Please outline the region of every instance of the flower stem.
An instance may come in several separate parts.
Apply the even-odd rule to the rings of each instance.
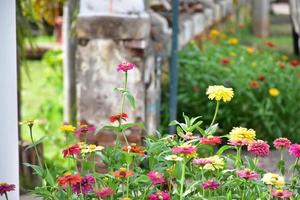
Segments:
[[[235,164],[236,168],[239,168],[241,163],[241,147],[239,146],[237,147],[236,158],[236,163]]]
[[[6,200],[8,200],[8,196],[6,191],[5,193],[5,196]]]
[[[213,119],[210,125],[211,127],[213,125],[216,119],[219,108],[219,101],[217,101],[217,102],[214,115]]]
[[[127,177],[126,190],[126,197],[129,197],[129,176]],[[127,164],[127,173],[129,170],[130,164]]]
[[[126,70],[125,75],[124,88],[124,92],[123,91],[122,96],[121,111],[121,115],[124,111],[125,97],[125,94],[123,93],[126,92],[127,92],[128,76],[128,74]],[[129,143],[125,134],[122,130],[121,133],[123,136],[127,146],[129,146]],[[122,123],[122,119],[120,119],[119,122],[119,127],[121,127]]]
[[[182,171],[180,185],[180,200],[183,200],[183,190],[185,179],[185,169],[186,165],[185,161],[182,161]]]
[[[33,126],[31,125],[29,125],[30,132],[30,136],[32,144],[34,148],[38,161],[39,164],[42,169],[43,167],[43,166],[38,152],[35,142],[34,142],[32,130]]]

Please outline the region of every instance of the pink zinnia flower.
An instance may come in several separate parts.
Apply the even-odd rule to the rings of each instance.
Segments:
[[[15,185],[13,184],[4,183],[0,183],[0,193],[1,197],[2,195],[7,193],[8,192],[14,191],[15,189]]]
[[[245,179],[249,180],[253,180],[257,179],[259,175],[255,172],[250,170],[251,169],[243,169],[245,170],[240,170],[236,172],[237,176],[238,176]]]
[[[150,194],[148,197],[148,199],[151,200],[169,200],[171,199],[169,194],[164,192],[156,192],[158,193]]]
[[[207,164],[211,164],[213,162],[211,160],[204,158],[195,158],[195,160],[194,158],[192,162],[194,165],[198,165],[203,166]]]
[[[289,148],[291,144],[291,141],[289,139],[285,138],[278,138],[274,140],[273,144],[275,148],[280,150],[281,149],[285,148]]]
[[[75,133],[78,137],[81,133],[92,133],[96,131],[96,127],[92,125],[85,124],[81,124],[75,131]]]
[[[289,153],[298,158],[300,158],[300,144],[292,144],[289,148]]]
[[[153,171],[150,171],[147,175],[148,177],[154,185],[159,184],[163,184],[165,182],[164,175],[161,173]]]
[[[279,190],[273,189],[271,193],[273,197],[276,197],[282,199],[288,199],[292,196],[292,192],[291,192],[287,190]]]
[[[234,146],[242,146],[249,145],[249,142],[246,140],[229,140],[228,144]]]
[[[248,145],[248,151],[252,154],[256,156],[258,156],[263,157],[268,156],[269,152],[269,148],[271,147],[267,144],[267,142],[261,140],[257,140],[252,143],[253,144]]]
[[[73,185],[72,189],[74,193],[86,195],[89,193],[94,191],[93,187],[95,183],[95,178],[93,176],[89,175],[82,177],[81,182],[76,184],[77,185]]]
[[[129,70],[133,69],[135,66],[136,68],[135,64],[133,64],[125,61],[123,62],[122,63],[118,65],[117,70],[117,71],[121,71],[126,72]]]
[[[175,154],[181,154],[179,153],[186,154],[191,154],[196,152],[197,150],[197,148],[193,146],[185,146],[187,147],[183,146],[178,146],[180,147],[175,147],[172,149],[172,153]]]
[[[200,143],[202,144],[213,145],[221,144],[222,141],[220,137],[218,136],[207,136],[209,137],[204,137],[200,139]]]
[[[205,189],[215,190],[219,188],[220,184],[214,180],[210,179],[212,180],[205,181],[207,182],[202,183],[202,187]]]
[[[80,146],[78,144],[74,144],[76,145],[73,145],[68,148],[64,150],[63,149],[63,154],[64,158],[68,156],[72,156],[80,154],[81,150],[80,152]]]
[[[96,196],[99,198],[105,198],[113,195],[116,193],[111,189],[113,188],[108,187],[104,187],[106,188],[102,188],[101,190],[95,192]]]

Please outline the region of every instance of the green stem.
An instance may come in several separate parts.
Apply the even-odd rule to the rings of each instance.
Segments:
[[[6,200],[8,200],[8,196],[6,191],[5,193],[5,196]]]
[[[129,73],[125,72],[125,76],[124,87],[124,91],[127,91],[128,79],[128,74]],[[121,111],[121,115],[124,111],[125,97],[125,96],[124,92],[123,94],[122,92],[122,96]],[[129,146],[129,143],[125,134],[122,130],[121,133],[123,136],[125,140],[127,146]],[[119,127],[121,127],[122,123],[122,119],[120,119],[119,122]]]
[[[42,169],[43,167],[39,154],[35,143],[33,138],[32,127],[34,126],[30,125],[29,126],[30,132],[30,136],[32,144],[34,148],[38,161],[39,164]]]
[[[129,177],[127,177],[126,190],[126,197],[129,197]],[[130,164],[127,164],[127,171],[129,171]]]
[[[237,169],[238,167],[239,169],[241,162],[241,148],[239,145],[237,148],[236,161],[235,165]]]
[[[294,173],[296,169],[298,161],[299,161],[299,158],[297,158],[294,164],[292,175],[291,177],[294,177]]]
[[[68,147],[69,139],[68,138],[68,134],[69,133],[65,132],[65,137],[66,147]]]
[[[180,185],[180,200],[183,200],[183,188],[184,190],[183,186],[184,188],[185,176],[185,169],[186,165],[185,161],[182,161],[182,171]]]
[[[246,179],[244,182],[244,185],[242,193],[242,200],[246,199],[245,198],[246,184]]]
[[[146,189],[143,195],[142,200],[145,200],[145,198],[148,192],[150,187],[152,186],[150,184]]]
[[[214,115],[213,119],[210,125],[211,127],[213,125],[216,119],[219,108],[219,101],[217,101],[217,102]]]

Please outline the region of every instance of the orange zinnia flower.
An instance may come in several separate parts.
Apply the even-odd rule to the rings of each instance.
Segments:
[[[255,80],[254,80],[249,83],[249,87],[252,89],[258,89],[260,87],[259,83]]]
[[[120,168],[120,169],[112,173],[115,177],[120,178],[126,178],[134,175],[134,172],[126,169],[127,168]]]
[[[136,145],[138,144],[133,143],[132,144],[128,146],[124,146],[123,149],[123,151],[133,153],[144,155],[145,154],[145,150],[144,147],[140,146]]]
[[[274,48],[276,46],[273,42],[269,41],[268,41],[264,44],[267,44],[265,45],[271,48]]]
[[[126,121],[128,117],[129,116],[125,113],[120,113],[122,114],[115,115],[110,117],[110,120],[113,124],[113,122],[122,120]]]
[[[69,186],[72,186],[78,183],[80,183],[81,179],[81,178],[80,174],[72,175],[72,174],[68,172],[63,175],[65,176],[58,177],[58,183],[61,187],[65,188]]]

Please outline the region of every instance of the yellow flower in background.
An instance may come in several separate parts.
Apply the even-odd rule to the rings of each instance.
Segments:
[[[240,142],[242,142],[246,144],[250,144],[254,141],[256,136],[256,132],[252,129],[248,129],[243,127],[235,127],[230,131],[229,136],[229,141],[233,143]]]
[[[284,177],[281,176],[277,174],[273,173],[267,173],[263,176],[262,180],[265,184],[274,186],[278,188],[282,188],[284,185],[285,184]]]
[[[176,155],[168,155],[170,156],[166,156],[165,159],[165,160],[172,161],[182,161],[183,159],[183,158]]]
[[[253,54],[255,51],[256,50],[252,47],[247,47],[249,48],[246,48],[247,53],[249,54]]]
[[[45,119],[30,119],[25,121],[19,122],[20,125],[24,125],[31,126],[39,124],[46,124],[47,122],[47,120]]]
[[[273,97],[275,97],[279,96],[280,92],[278,89],[274,88],[270,88],[269,91],[269,95]]]
[[[220,32],[218,30],[214,29],[213,28],[210,32],[210,36],[215,38],[216,37],[220,36]]]
[[[75,127],[71,125],[63,125],[60,127],[60,131],[65,132],[74,132],[76,128],[77,127]]]
[[[282,61],[286,61],[290,58],[286,55],[282,55],[281,57]]]
[[[91,145],[86,145],[81,149],[81,153],[84,154],[96,152],[96,151],[100,151],[104,149],[105,148],[101,146],[97,146],[93,144],[89,144]]]
[[[234,52],[230,52],[230,56],[232,57],[236,57],[238,55]]]
[[[210,100],[214,100],[218,101],[223,100],[225,102],[230,101],[233,97],[234,93],[232,88],[227,88],[221,85],[217,85],[215,86],[209,86],[206,92],[207,95]]]
[[[251,65],[251,67],[255,68],[257,65],[257,63],[256,62],[252,62]]]
[[[237,38],[230,38],[229,37],[228,42],[233,45],[237,45],[239,42]]]
[[[212,162],[208,164],[205,164],[203,168],[203,169],[210,170],[215,171],[213,170],[223,169],[225,166],[224,158],[221,157],[217,155],[216,155],[214,156],[213,156],[206,158],[208,160]]]

